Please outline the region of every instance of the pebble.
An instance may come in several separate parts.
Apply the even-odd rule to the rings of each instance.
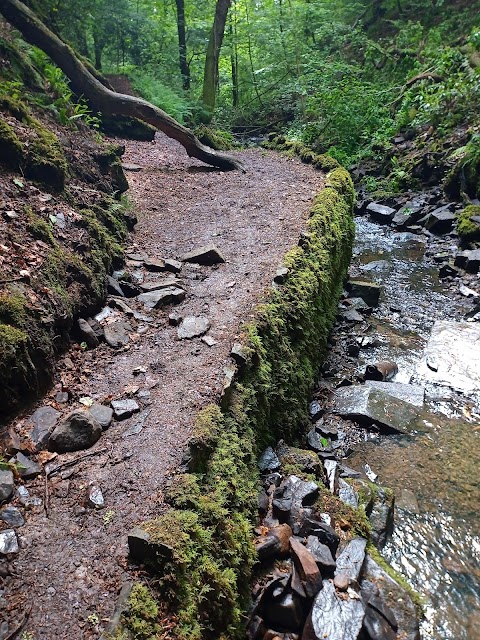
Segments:
[[[6,529],[0,533],[0,554],[5,555],[16,553],[19,551],[18,541],[14,529]]]
[[[122,400],[115,400],[111,402],[111,407],[112,407],[115,419],[120,421],[126,419],[130,417],[135,413],[139,412],[140,408],[136,401],[129,399]]]
[[[105,506],[105,502],[103,494],[99,486],[94,485],[89,488],[88,493],[87,502],[88,506],[96,509],[100,509]]]
[[[3,509],[0,513],[0,519],[8,525],[13,528],[20,527],[24,525],[25,521],[19,509],[15,507],[9,506]]]

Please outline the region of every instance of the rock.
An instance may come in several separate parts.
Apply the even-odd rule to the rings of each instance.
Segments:
[[[158,258],[149,258],[143,262],[145,268],[149,271],[156,272],[162,272],[166,271],[165,260]]]
[[[394,382],[389,382],[370,380],[366,380],[364,385],[382,391],[384,391],[394,397],[417,407],[423,407],[424,404],[425,390],[424,386],[411,384],[406,384]]]
[[[178,337],[181,339],[191,339],[191,338],[203,335],[210,327],[210,322],[208,318],[204,316],[187,316],[182,321],[177,330]]]
[[[295,595],[287,592],[279,601],[273,602],[265,609],[265,620],[267,624],[287,630],[296,631],[300,631],[303,621],[303,610],[300,599]]]
[[[135,419],[131,425],[123,432],[122,437],[124,438],[129,437],[133,435],[138,435],[143,429],[146,419],[150,415],[151,411],[150,409],[145,409],[137,415]]]
[[[365,611],[365,616],[363,625],[365,630],[368,634],[369,640],[397,640],[397,635],[396,631],[398,626],[392,613],[393,625],[390,621],[384,614],[385,611],[390,611],[379,597],[374,597],[367,605]]]
[[[417,499],[413,491],[402,487],[396,497],[396,504],[397,508],[416,514],[420,514],[420,511]]]
[[[280,441],[277,446],[277,454],[280,460],[281,465],[292,465],[296,468],[305,473],[309,473],[313,474],[317,477],[322,474],[322,467],[318,455],[312,451],[286,446],[284,442]]]
[[[265,491],[261,490],[258,495],[257,498],[257,505],[258,511],[260,515],[264,516],[267,514],[269,507],[269,497]]]
[[[130,556],[134,559],[142,563],[151,562],[158,564],[159,561],[171,561],[173,557],[173,548],[166,544],[155,541],[153,542],[149,533],[140,527],[134,527],[128,534],[128,544]]]
[[[480,294],[476,291],[468,287],[461,283],[459,287],[459,293],[465,297],[470,298],[476,298],[480,296]]]
[[[173,312],[168,315],[168,321],[170,326],[178,326],[181,322],[183,320],[183,316],[179,313],[177,312]]]
[[[135,413],[139,412],[140,408],[138,404],[135,400],[129,399],[124,399],[122,400],[115,400],[111,402],[111,406],[113,410],[113,414],[116,420],[120,421],[131,417]]]
[[[16,462],[19,475],[23,479],[31,479],[37,476],[42,472],[42,467],[37,463],[26,456],[22,453],[18,452],[15,457]]]
[[[132,163],[124,163],[122,162],[121,166],[124,171],[135,172],[140,172],[143,168],[142,166]]]
[[[447,386],[461,393],[470,393],[480,390],[480,327],[474,323],[468,322],[458,322],[447,320],[439,320],[434,323],[423,357],[417,368],[417,376],[435,384]]]
[[[460,276],[460,273],[458,269],[453,266],[449,264],[444,264],[439,270],[439,277],[440,279],[451,278],[455,278]]]
[[[322,574],[332,572],[336,569],[336,563],[328,546],[324,544],[315,536],[308,536],[306,547],[314,558]]]
[[[263,619],[258,616],[253,616],[248,626],[247,631],[247,636],[248,640],[264,640],[266,629]]]
[[[133,298],[138,296],[141,292],[141,288],[134,284],[130,282],[121,280],[119,283],[126,298]]]
[[[373,506],[369,515],[370,524],[372,529],[371,534],[371,539],[373,543],[379,550],[383,549],[393,532],[394,522],[394,514],[395,498],[393,493],[386,490],[379,486],[375,493]]]
[[[353,385],[349,387],[344,387],[336,390],[334,400],[333,412],[345,418],[350,419],[367,426],[373,424],[387,432],[398,432],[406,434],[419,429],[421,425],[418,413],[412,405],[399,399],[383,390],[361,385]]]
[[[256,541],[256,549],[259,559],[263,561],[269,558],[278,557],[283,557],[288,555],[290,547],[289,542],[293,534],[291,527],[287,524],[284,523],[269,530],[267,536],[263,537]]]
[[[99,423],[103,430],[107,429],[110,425],[112,421],[113,417],[113,409],[110,407],[99,403],[95,403],[89,408],[89,412],[94,419]]]
[[[55,394],[55,401],[60,404],[64,404],[68,402],[69,398],[69,392],[60,391]]]
[[[267,472],[272,472],[280,469],[281,464],[279,459],[272,447],[268,447],[262,454],[259,459],[258,464],[259,468],[262,473]]]
[[[354,488],[347,482],[341,478],[339,478],[338,483],[339,487],[338,492],[338,496],[343,503],[348,505],[355,509],[358,508],[359,500],[358,495]]]
[[[398,372],[398,367],[396,363],[389,361],[380,361],[373,364],[368,365],[365,372],[364,376],[365,380],[388,381],[392,379]]]
[[[103,308],[101,312],[94,316],[94,320],[99,323],[103,322],[106,318],[112,315],[112,309],[108,306]]]
[[[125,320],[118,320],[110,324],[105,325],[104,330],[105,340],[110,347],[117,348],[127,345],[130,339],[128,334],[133,331],[133,329],[129,322]]]
[[[60,412],[49,406],[44,406],[36,410],[29,419],[29,422],[33,423],[33,427],[29,433],[29,437],[35,446],[36,450],[39,450],[46,447],[50,435],[61,415]]]
[[[380,296],[382,288],[376,284],[371,282],[356,280],[349,280],[346,286],[347,290],[352,296],[361,298],[371,307],[378,307]]]
[[[328,547],[333,555],[335,555],[340,541],[340,538],[333,528],[326,523],[306,518],[304,521],[300,530],[299,535],[305,537],[313,536]]]
[[[235,361],[239,366],[246,364],[248,357],[247,349],[243,345],[239,343],[234,343],[230,352],[230,355]]]
[[[467,322],[479,322],[480,320],[480,304],[477,304],[472,310],[465,315],[465,318]]]
[[[359,578],[365,558],[365,552],[367,541],[363,538],[358,537],[351,540],[344,548],[336,560],[336,567],[335,576],[339,576],[341,574],[346,575],[352,583],[358,582]]]
[[[276,273],[274,277],[274,282],[277,284],[284,284],[289,273],[289,269],[286,267],[281,267],[276,270]]]
[[[122,297],[125,295],[118,281],[114,278],[110,276],[107,276],[107,293],[111,295]]]
[[[11,506],[10,507],[6,507],[0,511],[0,520],[6,523],[9,527],[13,528],[17,528],[22,526],[26,523],[19,509],[15,507]]]
[[[162,280],[150,281],[145,282],[140,285],[140,289],[144,292],[147,293],[173,287],[183,288],[181,286],[182,282],[177,278],[173,276],[166,277]]]
[[[310,402],[308,410],[310,418],[310,419],[314,421],[319,419],[324,413],[325,412],[324,410],[318,401],[314,400],[314,401]]]
[[[420,640],[419,627],[415,606],[407,592],[396,582],[367,554],[364,564],[362,578],[360,584],[363,593],[367,592],[368,596],[372,591],[372,587],[376,587],[382,600],[390,610],[398,626],[397,637],[406,640]]]
[[[361,600],[348,596],[340,598],[336,593],[334,585],[328,581],[324,581],[323,588],[316,597],[303,631],[302,640],[347,640],[357,640],[361,630],[364,618],[364,608]]]
[[[339,464],[339,470],[341,479],[342,478],[347,478],[345,477],[357,479],[361,477],[361,473],[358,471],[351,468],[344,464]]]
[[[355,309],[348,309],[340,312],[340,318],[346,322],[355,323],[361,323],[366,319]]]
[[[225,259],[217,248],[212,244],[210,244],[191,251],[183,255],[181,259],[182,262],[189,262],[209,266],[221,263],[225,263]]]
[[[202,337],[201,340],[204,343],[208,346],[211,347],[217,344],[217,340],[216,340],[211,336],[207,335]]]
[[[329,489],[332,494],[336,492],[338,485],[338,463],[333,460],[324,460],[324,467],[327,479],[327,485]]]
[[[99,423],[86,411],[78,410],[74,410],[66,416],[58,426],[56,426],[49,439],[49,449],[61,453],[86,449],[92,446],[98,441],[102,433],[102,429]]]
[[[0,502],[4,502],[9,500],[12,496],[14,491],[14,477],[12,471],[8,469],[4,470],[0,470]]]
[[[96,509],[102,509],[105,505],[105,501],[100,487],[95,485],[89,487],[87,494],[87,503],[89,507]]]
[[[478,273],[480,266],[480,249],[475,249],[473,250],[466,250],[461,252],[456,255],[454,265],[460,267],[471,273]]]
[[[42,499],[38,497],[34,496],[30,496],[29,492],[25,486],[22,485],[17,488],[16,494],[21,504],[26,507],[39,506],[42,504]]]
[[[323,458],[328,456],[333,457],[334,455],[334,451],[331,446],[331,442],[326,438],[321,435],[314,427],[307,434],[307,443],[310,448],[319,455]]]
[[[295,567],[303,587],[308,598],[314,597],[322,587],[322,578],[314,556],[298,539],[291,537],[290,542],[291,552]]]
[[[165,259],[165,270],[175,274],[180,272],[182,268],[182,263],[179,261],[172,259]]]
[[[146,307],[150,309],[158,308],[163,305],[179,303],[185,299],[186,295],[183,289],[176,287],[166,287],[166,288],[141,294],[137,299]]]
[[[145,252],[139,251],[126,251],[125,255],[127,259],[136,262],[143,262],[148,259],[148,257]]]
[[[365,209],[370,213],[371,218],[381,223],[385,224],[390,222],[394,217],[396,210],[390,207],[376,203],[371,202]]]
[[[428,230],[436,234],[441,234],[448,233],[453,230],[454,224],[456,220],[455,214],[451,212],[452,206],[450,203],[436,209],[419,220],[417,221],[421,224]]]
[[[403,207],[397,211],[392,220],[393,225],[398,228],[405,228],[415,224],[419,221],[422,216],[422,206],[414,203],[407,202],[404,207]]]
[[[0,533],[0,555],[7,555],[17,553],[19,549],[17,538],[14,529],[6,529]]]
[[[274,515],[278,518],[281,523],[286,522],[292,526],[301,511],[302,507],[307,506],[313,503],[318,495],[319,491],[318,485],[311,481],[307,483],[296,476],[291,475],[274,491],[272,505]]]
[[[80,318],[78,321],[78,326],[80,334],[82,341],[86,343],[89,348],[96,348],[99,343],[98,339],[89,323],[84,319]]]

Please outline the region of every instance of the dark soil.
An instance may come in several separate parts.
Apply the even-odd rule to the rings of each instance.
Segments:
[[[96,639],[112,614],[120,587],[136,570],[128,565],[127,533],[133,525],[159,513],[164,506],[161,492],[165,479],[180,465],[197,411],[220,396],[224,380],[223,367],[230,363],[229,352],[242,321],[246,321],[270,284],[284,253],[294,245],[305,222],[312,198],[322,185],[322,175],[298,161],[260,150],[237,152],[248,171],[224,173],[190,161],[177,144],[162,136],[153,143],[126,142],[124,162],[141,165],[142,171],[128,173],[131,194],[140,220],[130,239],[130,250],[145,252],[151,258],[175,258],[201,245],[214,243],[226,258],[226,263],[212,267],[185,265],[179,276],[186,290],[186,300],[179,305],[149,312],[133,299],[125,300],[134,310],[151,315],[151,322],[129,319],[132,329],[128,346],[115,351],[103,343],[95,350],[84,351],[76,344],[57,365],[56,385],[42,402],[65,412],[82,406],[79,398],[90,397],[97,401],[134,397],[148,414],[140,432],[130,436],[125,433],[139,421],[137,417],[113,423],[96,445],[86,452],[59,455],[49,463],[53,465],[79,460],[75,465],[63,467],[46,482],[44,475],[26,483],[32,495],[42,497],[43,505],[26,512],[26,525],[18,530],[21,551],[9,565],[12,575],[6,578],[5,595],[11,628],[30,610],[24,629],[33,633],[35,640]],[[206,315],[212,324],[208,334],[217,341],[211,348],[198,338],[179,341],[176,328],[168,325],[168,314],[173,311],[181,315]],[[86,506],[86,493],[91,483],[101,487],[106,507],[97,511]],[[71,396],[67,405],[54,402],[57,391],[67,389]],[[145,274],[145,278],[155,280],[164,274]],[[139,270],[133,263],[126,261],[129,270]],[[24,419],[15,424],[21,430]]]

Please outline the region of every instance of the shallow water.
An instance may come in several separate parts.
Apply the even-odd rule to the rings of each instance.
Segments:
[[[423,417],[427,430],[410,436],[374,437],[356,447],[355,453],[347,459],[349,466],[360,469],[367,462],[379,476],[378,482],[393,488],[401,504],[406,489],[414,493],[414,500],[397,509],[395,531],[383,554],[425,599],[425,618],[421,627],[422,640],[480,640],[480,535],[479,520],[480,498],[480,409],[477,398],[460,396],[447,389],[429,386],[427,390],[427,414]],[[361,356],[359,371],[369,362],[380,359],[394,360],[399,364],[398,382],[414,381],[416,368],[434,321],[441,319],[461,319],[470,303],[452,298],[437,277],[438,267],[425,257],[425,244],[419,237],[391,231],[360,218],[357,222],[357,239],[353,264],[366,280],[372,280],[384,286],[384,299],[370,322],[382,340],[382,346]]]

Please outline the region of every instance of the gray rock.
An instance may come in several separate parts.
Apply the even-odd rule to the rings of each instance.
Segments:
[[[133,298],[137,296],[141,293],[141,289],[137,285],[132,283],[128,281],[123,281],[122,279],[119,283],[126,298]]]
[[[331,493],[335,493],[337,489],[338,485],[338,476],[339,470],[337,461],[332,460],[325,460],[324,462],[325,474],[326,472],[328,486]]]
[[[0,502],[4,502],[8,500],[12,497],[14,490],[14,477],[12,471],[8,469],[4,470],[0,470]]]
[[[472,250],[468,250],[458,253],[455,258],[455,265],[460,267],[471,273],[477,273],[480,268],[480,249],[476,249]]]
[[[21,504],[26,507],[39,506],[42,504],[42,499],[36,496],[31,496],[29,492],[25,486],[22,485],[17,488],[16,494]]]
[[[456,218],[455,214],[451,212],[452,206],[450,203],[436,209],[419,220],[418,219],[419,224],[422,224],[425,228],[433,233],[438,234],[449,233],[453,228]]]
[[[302,640],[340,640],[357,640],[361,631],[365,614],[363,605],[361,601],[346,595],[341,598],[337,595],[334,585],[328,581],[324,581],[323,588],[316,597],[303,631]]]
[[[423,407],[424,404],[425,390],[424,386],[411,384],[406,384],[393,382],[389,382],[370,380],[365,380],[365,386],[366,386],[386,392],[392,396],[417,407]]]
[[[138,300],[146,307],[150,309],[158,308],[163,305],[178,303],[184,300],[186,296],[184,289],[172,286],[142,294],[138,296]]]
[[[282,465],[288,464],[292,464],[303,472],[313,474],[317,477],[321,477],[323,472],[320,460],[317,454],[310,450],[287,446],[283,441],[279,441],[276,451]]]
[[[6,529],[0,533],[0,555],[7,555],[17,553],[19,549],[17,538],[14,529]]]
[[[422,216],[422,205],[417,204],[409,202],[407,202],[406,205],[397,211],[392,220],[393,225],[398,228],[404,228],[408,227],[417,223]]]
[[[125,254],[127,259],[136,262],[143,262],[148,259],[148,257],[146,253],[141,251],[130,251]]]
[[[225,259],[217,248],[212,244],[210,244],[191,251],[185,254],[181,258],[182,262],[189,262],[208,266],[225,262]]]
[[[50,435],[61,415],[60,412],[49,406],[44,406],[36,410],[29,419],[29,422],[33,423],[33,427],[29,433],[30,440],[33,442],[37,450],[39,450],[46,447]]]
[[[18,471],[21,478],[26,479],[31,479],[39,475],[42,471],[42,467],[37,463],[26,456],[20,452],[18,452],[15,457],[16,462],[18,466]]]
[[[272,472],[280,469],[281,464],[279,459],[272,447],[268,447],[262,454],[259,459],[258,464],[259,468],[262,473],[267,472]]]
[[[335,555],[340,541],[340,539],[338,535],[332,527],[324,522],[306,518],[304,521],[299,533],[303,537],[313,536],[328,547],[333,555]]]
[[[351,540],[344,548],[336,560],[336,567],[335,576],[344,575],[348,577],[350,583],[358,582],[359,578],[365,558],[365,552],[367,541],[363,538],[358,537]]]
[[[128,334],[133,331],[133,329],[129,322],[125,320],[118,320],[115,322],[105,325],[104,330],[105,340],[110,347],[117,348],[127,345],[130,339]]]
[[[395,618],[392,612],[378,596],[374,596],[368,601],[365,612],[364,628],[368,634],[369,640],[396,640],[398,626]]]
[[[146,293],[163,289],[174,287],[174,288],[178,287],[181,288],[182,281],[177,278],[173,276],[168,277],[161,280],[153,281],[149,281],[145,282],[140,285],[141,290]]]
[[[124,297],[124,293],[118,281],[114,278],[110,276],[107,276],[107,293],[108,293],[115,296]]]
[[[183,320],[183,316],[180,313],[176,312],[171,312],[168,317],[168,321],[170,326],[178,326],[181,322]]]
[[[210,322],[206,316],[187,316],[182,321],[177,330],[178,337],[181,339],[191,339],[191,338],[203,335],[210,327]]]
[[[230,354],[231,356],[239,366],[246,364],[248,357],[247,350],[242,344],[238,343],[234,343],[231,350]]]
[[[122,162],[121,166],[124,171],[133,172],[140,172],[143,168],[142,166],[132,163],[124,163]]]
[[[216,340],[211,336],[209,335],[201,337],[201,341],[204,343],[208,346],[211,347],[217,344],[217,340]]]
[[[78,321],[78,326],[80,333],[81,339],[86,343],[89,348],[96,348],[99,344],[98,338],[89,323],[84,319],[80,318]]]
[[[300,600],[295,594],[287,593],[279,600],[273,602],[266,608],[265,615],[265,621],[270,625],[290,631],[300,631],[303,621],[303,608]]]
[[[97,442],[102,433],[102,429],[99,423],[86,411],[78,410],[74,410],[64,418],[60,424],[55,428],[50,437],[49,442],[49,449],[60,453],[87,449]]]
[[[346,286],[347,290],[351,296],[362,298],[370,307],[374,307],[378,306],[379,301],[382,288],[377,284],[370,282],[358,280],[349,280]]]
[[[398,432],[407,434],[420,429],[422,425],[418,416],[418,412],[412,404],[403,401],[390,394],[385,390],[362,385],[351,385],[353,386],[336,389],[334,400],[333,412],[345,418],[350,419],[367,426],[373,424],[387,432]]]
[[[6,507],[0,511],[0,520],[6,523],[9,527],[13,528],[17,528],[22,526],[26,523],[19,509],[10,505],[9,507]]]
[[[355,309],[346,309],[340,313],[340,318],[346,322],[357,323],[361,323],[366,319]]]
[[[175,274],[180,272],[182,268],[182,263],[179,261],[172,259],[166,259],[165,262],[165,266],[166,270],[170,272]]]
[[[95,403],[89,408],[89,412],[98,423],[99,423],[103,430],[107,429],[110,425],[112,421],[113,417],[113,409],[110,407],[99,403]]]
[[[60,391],[56,393],[55,397],[55,401],[60,404],[64,404],[68,402],[69,398],[69,392]]]
[[[394,217],[396,210],[390,207],[376,203],[371,202],[366,208],[372,218],[378,222],[383,223],[389,223]]]
[[[359,500],[358,495],[354,488],[347,482],[343,479],[339,477],[338,484],[339,485],[338,492],[338,496],[342,502],[355,509],[358,508]]]
[[[289,273],[289,269],[286,267],[281,267],[276,270],[276,273],[274,277],[274,282],[277,284],[284,284]]]
[[[371,535],[372,542],[379,550],[383,549],[393,532],[394,522],[394,514],[395,498],[393,493],[385,491],[382,487],[378,487],[376,491],[372,508],[369,517],[372,530]]]
[[[314,421],[319,419],[324,413],[324,410],[320,403],[316,400],[310,402],[308,409],[310,419]]]
[[[145,409],[137,415],[135,419],[131,425],[126,429],[122,435],[123,438],[129,437],[134,435],[138,435],[143,429],[145,422],[151,411],[150,409]]]
[[[336,567],[336,563],[333,557],[330,549],[327,545],[320,542],[319,538],[315,536],[308,536],[306,548],[308,549],[313,556],[322,573],[326,573],[334,571]]]
[[[166,271],[165,260],[158,258],[150,258],[146,260],[145,259],[144,264],[145,268],[149,271],[156,272],[162,272]]]
[[[140,408],[137,402],[131,399],[125,399],[121,400],[115,400],[111,402],[111,407],[112,407],[115,419],[120,421],[126,419],[130,417],[135,413],[139,412]]]
[[[95,485],[89,487],[87,494],[87,503],[91,508],[98,509],[102,509],[105,505],[105,501],[100,487]]]
[[[149,562],[157,563],[162,561],[170,561],[173,557],[173,548],[167,544],[152,541],[149,533],[140,527],[136,526],[128,533],[128,544],[130,556],[134,559],[142,563]]]
[[[283,481],[279,487],[274,491],[272,503],[273,515],[282,523],[287,523],[291,526],[294,533],[297,534],[301,527],[303,520],[311,515],[312,511],[309,506],[313,504],[319,492],[319,487],[314,481],[306,482],[295,476],[291,475]]]
[[[109,305],[101,310],[98,314],[94,316],[94,320],[99,323],[103,322],[106,318],[112,315],[112,310]]]

